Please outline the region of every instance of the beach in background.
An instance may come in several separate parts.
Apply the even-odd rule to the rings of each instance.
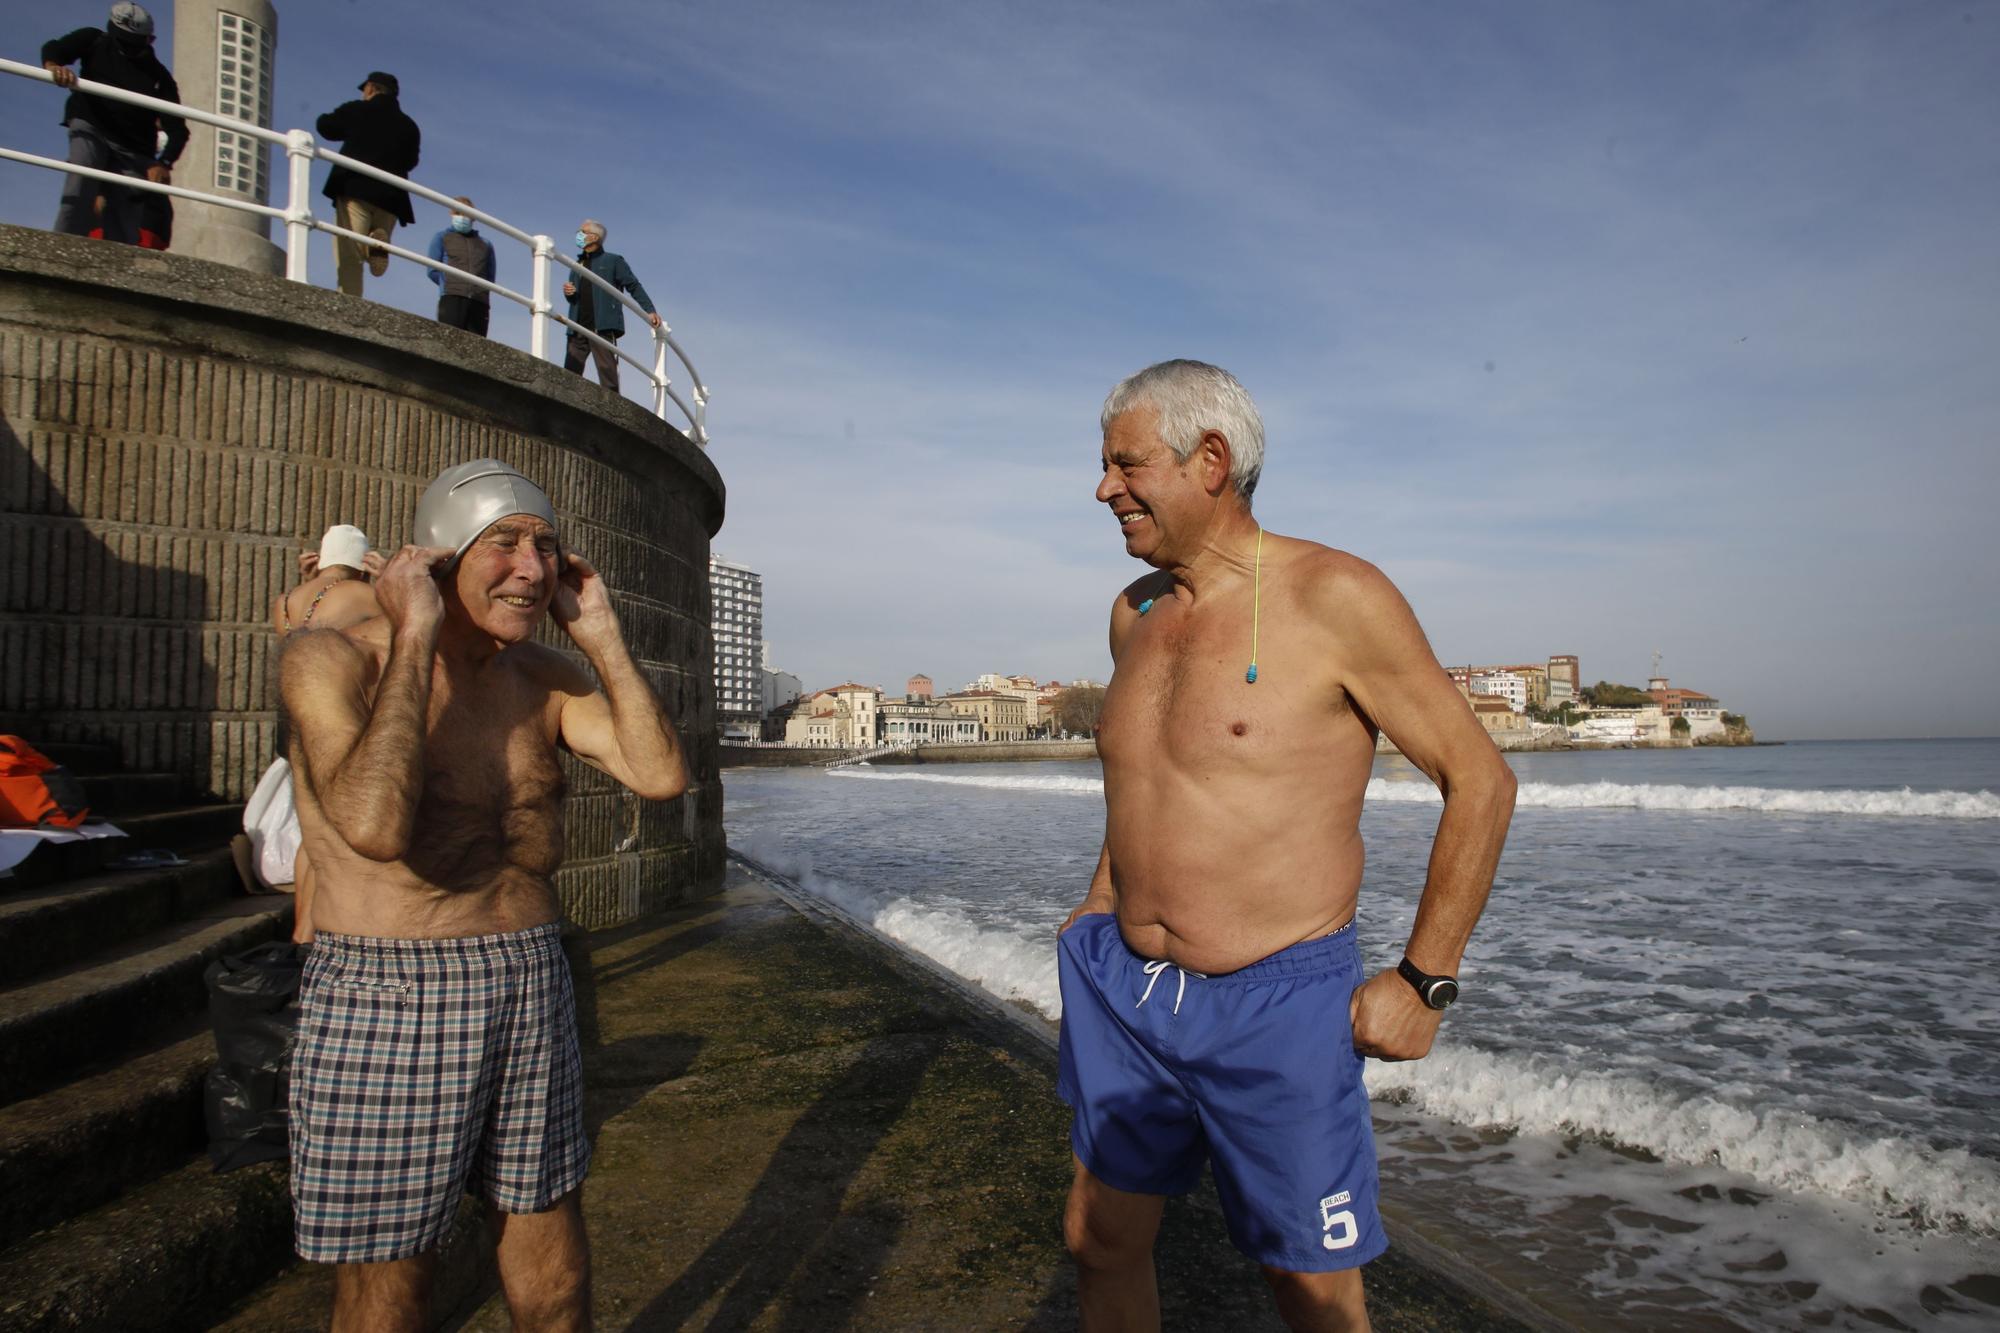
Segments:
[[[1492,899],[1461,973],[1467,993],[1428,1060],[1368,1068],[1387,1197],[1399,1220],[1556,1316],[1587,1327],[1991,1328],[2000,1317],[2000,945],[2000,740],[1801,743],[1777,747],[1513,755],[1521,799]],[[953,769],[731,770],[725,776],[730,843],[840,906],[898,944],[1051,1021],[1059,1015],[1052,937],[1085,888],[1102,836],[1101,778],[1094,762]],[[1362,825],[1370,853],[1361,904],[1362,944],[1371,967],[1393,965],[1413,915],[1440,803],[1427,778],[1393,755],[1377,761]]]

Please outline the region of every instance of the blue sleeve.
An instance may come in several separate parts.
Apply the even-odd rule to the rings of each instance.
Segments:
[[[621,257],[620,264],[623,287],[641,307],[649,313],[657,313],[653,302],[627,263]]]
[[[444,247],[444,231],[441,230],[434,235],[427,249],[427,257],[440,263],[445,262]],[[444,278],[442,270],[428,267],[425,271],[428,277],[442,289]]]

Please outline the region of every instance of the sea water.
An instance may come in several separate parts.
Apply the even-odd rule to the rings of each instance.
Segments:
[[[1367,1065],[1386,1195],[1400,1220],[1541,1309],[1583,1328],[2000,1328],[2000,777],[2000,741],[1813,743],[1777,747],[1514,755],[1518,807],[1489,906],[1460,971],[1465,994],[1425,1061]],[[994,994],[1057,1018],[1054,932],[1083,895],[1103,837],[1102,781],[1094,762],[727,772],[730,843]],[[1410,927],[1441,805],[1434,787],[1404,760],[1378,759],[1362,821],[1369,854],[1360,907],[1361,944],[1370,967],[1393,966]]]

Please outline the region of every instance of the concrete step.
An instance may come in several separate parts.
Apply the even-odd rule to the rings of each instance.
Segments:
[[[0,881],[10,889],[58,883],[121,868],[113,864],[121,858],[146,851],[172,851],[184,853],[226,845],[234,834],[241,831],[242,805],[238,803],[205,803],[137,813],[111,820],[124,836],[41,844]]]
[[[132,1333],[209,1327],[215,1315],[281,1269],[291,1253],[291,1208],[286,1171],[281,1163],[267,1163],[220,1175],[213,1175],[205,1158],[193,1158],[110,1204],[43,1231],[0,1256],[0,1328],[15,1333],[53,1333],[57,1330],[128,1330]]]
[[[122,836],[70,842],[42,842],[12,869],[11,874],[0,876],[0,892],[58,883],[101,873],[107,862],[131,851],[130,840]]]
[[[8,724],[6,719],[0,719],[0,730],[21,736],[48,758],[78,776],[97,775],[115,772],[120,766],[120,752],[115,744],[46,741],[37,739],[32,729],[24,730]]]
[[[206,1142],[202,1082],[215,1061],[215,1045],[205,1016],[174,1027],[149,1051],[90,1069],[60,1088],[0,1109],[0,1249],[82,1213],[181,1164]]]
[[[55,884],[0,893],[0,986],[12,985],[75,962],[108,947],[186,917],[213,904],[242,895],[241,882],[229,850],[195,854],[186,865],[152,870],[114,871]]]
[[[243,803],[234,802],[182,806],[121,817],[114,821],[126,835],[132,850],[165,849],[185,852],[225,845],[234,834],[242,831]]]
[[[450,1230],[440,1245],[433,1280],[430,1327],[453,1330],[498,1289],[493,1250],[495,1239],[486,1204],[466,1195]],[[210,1325],[211,1333],[268,1333],[272,1330],[320,1330],[330,1328],[334,1275],[333,1266],[296,1260]]]
[[[207,1006],[202,972],[213,959],[289,933],[294,908],[289,896],[229,899],[204,909],[201,914],[126,943],[106,954],[29,983],[0,990],[0,1105],[40,1092],[59,1080],[67,1070],[132,1047]]]
[[[187,783],[179,775],[170,773],[136,773],[132,774],[100,774],[79,776],[79,780],[94,816],[116,822],[119,817],[158,811],[187,803]]]

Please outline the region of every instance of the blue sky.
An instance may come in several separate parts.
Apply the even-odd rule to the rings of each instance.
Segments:
[[[1971,3],[1485,4],[490,4],[480,7],[281,4],[276,123],[306,127],[374,67],[396,72],[426,141],[419,179],[560,237],[585,213],[603,219],[711,385],[713,454],[731,489],[718,550],[763,572],[774,660],[817,686],[852,677],[893,687],[919,669],[952,685],[986,670],[1104,678],[1109,601],[1138,570],[1095,502],[1098,403],[1117,378],[1159,358],[1190,355],[1230,367],[1261,403],[1270,444],[1257,510],[1265,525],[1363,554],[1400,583],[1445,661],[1522,661],[1575,651],[1587,676],[1638,682],[1657,647],[1674,682],[1712,692],[1775,737],[2000,734],[2000,560],[1993,540],[2000,414],[2000,8]],[[9,142],[62,147],[54,94],[6,79],[0,103]],[[0,167],[0,219],[46,226],[57,188],[52,175]],[[23,45],[102,17],[101,4],[41,4]],[[370,296],[428,312],[432,286],[402,264]],[[495,336],[524,346],[526,318],[496,307]],[[526,281],[525,257],[503,249],[501,279]],[[313,279],[331,284],[331,252],[319,242]]]

